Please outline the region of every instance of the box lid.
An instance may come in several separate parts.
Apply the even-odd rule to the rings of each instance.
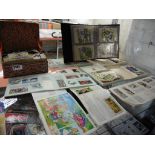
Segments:
[[[0,43],[2,47],[2,52],[6,54],[8,53],[25,50],[30,50],[35,49],[39,50],[39,25],[36,23],[21,22],[17,21],[0,21]]]

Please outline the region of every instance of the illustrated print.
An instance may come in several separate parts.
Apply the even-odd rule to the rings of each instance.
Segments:
[[[82,94],[83,94],[93,91],[90,87],[88,87],[84,88],[75,90],[79,95]]]
[[[108,105],[113,111],[113,112],[118,113],[122,111],[122,110],[113,99],[109,98],[108,97],[105,101]]]
[[[115,28],[110,28],[106,27],[108,28],[100,28],[99,30],[100,36],[101,34],[100,38],[100,42],[113,42],[117,41],[117,29]]]
[[[33,86],[31,87],[35,89],[36,87],[36,89],[41,88],[42,88],[42,85],[39,83],[32,83],[29,85]]]
[[[9,94],[11,95],[12,94],[16,94],[21,93],[28,92],[28,88],[26,87],[22,87],[20,88],[10,89]]]
[[[66,87],[66,85],[63,79],[59,79],[61,80],[57,80],[57,82],[60,88],[61,87]]]
[[[80,85],[92,84],[92,81],[90,80],[83,80],[79,81]]]

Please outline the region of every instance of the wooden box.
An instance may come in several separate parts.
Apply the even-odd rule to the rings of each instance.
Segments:
[[[12,77],[29,75],[34,74],[44,73],[48,72],[48,64],[47,59],[45,55],[41,50],[39,39],[39,25],[36,23],[21,22],[15,21],[0,21],[0,52],[2,52],[2,62],[3,72],[4,78],[8,78]]]

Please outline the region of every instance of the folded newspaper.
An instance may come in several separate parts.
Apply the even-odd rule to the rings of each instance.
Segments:
[[[66,91],[65,90],[61,90],[59,91],[54,91],[38,93],[32,93],[32,95],[44,126],[47,133],[47,134],[51,134],[70,135],[89,134],[91,133],[95,130],[95,126],[91,120],[89,118],[85,112],[80,106],[76,100]]]

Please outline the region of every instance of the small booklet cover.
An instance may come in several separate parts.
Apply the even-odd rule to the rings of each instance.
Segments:
[[[94,121],[97,125],[101,125],[121,116],[126,112],[112,96],[111,96],[109,91],[97,85],[93,86],[91,86],[80,88],[72,88],[71,91],[79,98],[81,102],[87,110],[89,114]]]
[[[61,23],[63,49],[64,61],[66,63],[77,61],[84,61],[90,59],[109,58],[118,58],[119,56],[119,25],[89,25],[73,24]]]
[[[66,135],[75,135],[88,134],[94,131],[95,127],[94,125],[85,112],[80,106],[76,100],[68,93],[64,90],[59,90],[61,91],[54,91],[38,93],[32,93],[32,95],[40,115],[44,126],[46,130],[47,134]]]

